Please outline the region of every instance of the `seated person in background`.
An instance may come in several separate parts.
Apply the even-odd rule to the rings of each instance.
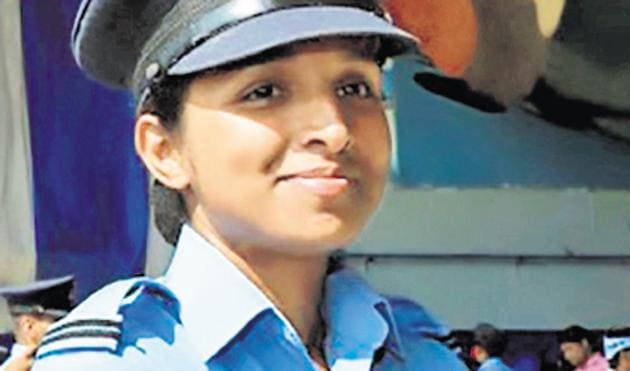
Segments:
[[[604,338],[604,348],[605,356],[609,363],[610,369],[616,371],[630,371],[630,327],[626,328],[616,329],[609,330]]]
[[[0,295],[6,299],[11,316],[13,327],[12,331],[16,342],[12,347],[8,358],[0,367],[0,371],[9,371],[30,370],[34,353],[42,340],[50,324],[56,321],[67,314],[73,306],[72,291],[74,284],[74,278],[70,276],[34,282],[26,285],[9,287],[0,289]]]
[[[593,346],[595,343],[595,337],[592,332],[578,325],[572,325],[563,330],[559,335],[558,340],[562,354],[565,360],[575,367],[575,371],[604,371],[608,370],[608,363],[601,353],[593,350]]]
[[[509,367],[504,364],[501,358],[507,346],[507,339],[504,332],[487,323],[482,323],[477,325],[473,331],[474,338],[471,350],[471,357],[481,365],[478,371],[512,371]]]

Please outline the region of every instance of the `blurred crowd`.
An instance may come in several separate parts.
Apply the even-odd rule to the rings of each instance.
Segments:
[[[488,323],[480,323],[471,331],[457,331],[447,340],[471,370],[490,371],[606,371],[630,371],[630,327],[620,327],[607,330],[590,330],[576,324],[567,327],[560,331],[540,331],[534,332],[504,331]]]

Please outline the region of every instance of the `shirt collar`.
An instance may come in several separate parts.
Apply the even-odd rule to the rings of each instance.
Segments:
[[[263,311],[274,306],[262,292],[216,248],[203,238],[188,225],[184,225],[181,232],[174,257],[164,279],[165,284],[173,291],[180,303],[182,324],[191,340],[196,346],[201,357],[206,360],[212,357],[240,331],[250,320]],[[220,321],[210,320],[220,318]]]
[[[270,300],[231,262],[219,251],[189,226],[184,224],[174,257],[163,281],[173,292],[179,300],[181,321],[192,343],[196,345],[199,354],[205,361],[212,357],[247,325],[252,319],[265,310],[272,309],[281,316]],[[328,276],[325,285],[325,296],[322,304],[322,315],[327,325],[326,354],[331,365],[336,360],[372,356],[381,345],[398,357],[403,357],[399,336],[389,304],[386,299],[376,293],[366,282],[350,269],[341,269]],[[221,317],[221,321],[208,320]]]
[[[377,349],[383,347],[399,358],[403,358],[403,354],[399,336],[389,303],[384,297],[376,293],[357,273],[350,269],[344,268],[330,274],[327,278],[325,286],[325,295],[322,308],[322,315],[329,331],[325,345],[326,357],[331,366],[339,359],[348,360],[364,358],[371,359]]]

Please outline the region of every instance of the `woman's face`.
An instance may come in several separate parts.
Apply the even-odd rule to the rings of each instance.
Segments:
[[[378,64],[359,55],[348,41],[298,45],[282,55],[269,61],[225,72],[207,75],[193,81],[183,103],[181,121],[174,139],[190,184],[183,190],[193,225],[200,231],[215,234],[233,248],[256,247],[280,249],[298,254],[321,254],[346,245],[355,238],[379,203],[387,177],[390,157],[390,138],[381,100],[381,74]]]

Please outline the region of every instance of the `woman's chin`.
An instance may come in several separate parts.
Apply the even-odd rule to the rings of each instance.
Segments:
[[[309,233],[303,233],[287,240],[286,242],[276,246],[277,249],[303,256],[313,256],[330,255],[336,251],[345,249],[350,246],[357,236],[359,232],[341,231],[327,232],[321,231],[309,231]]]

